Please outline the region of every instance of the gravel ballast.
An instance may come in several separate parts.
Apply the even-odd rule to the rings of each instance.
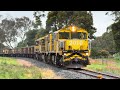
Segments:
[[[47,69],[49,71],[47,76],[45,77],[44,75],[43,79],[90,79],[92,78],[83,74],[78,73],[71,71],[67,70],[63,70],[63,69],[52,66],[43,62],[28,58],[16,58],[20,64],[27,66],[36,66],[40,68],[41,70],[45,70],[43,71],[47,73]]]

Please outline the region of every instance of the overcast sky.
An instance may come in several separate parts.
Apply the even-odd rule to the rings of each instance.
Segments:
[[[106,11],[92,11],[93,15],[94,28],[95,26],[97,28],[97,32],[94,34],[97,36],[101,36],[106,30],[107,26],[111,25],[113,22],[113,20],[112,20],[114,17],[106,15],[105,16]],[[19,17],[25,16],[28,17],[33,20],[33,11],[0,11],[0,15],[2,15],[6,17],[6,16]],[[43,26],[44,28],[45,26],[45,24],[46,18],[42,18]]]

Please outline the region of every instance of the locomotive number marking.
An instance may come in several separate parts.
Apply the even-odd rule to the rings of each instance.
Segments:
[[[82,44],[81,40],[80,42],[78,41],[70,41],[70,45],[81,45]]]

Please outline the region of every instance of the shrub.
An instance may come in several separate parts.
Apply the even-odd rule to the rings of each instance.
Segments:
[[[99,54],[97,49],[93,48],[92,47],[91,53],[91,57],[94,58],[99,57]]]
[[[107,57],[110,55],[108,51],[106,50],[100,50],[99,53],[100,56]]]
[[[120,53],[117,53],[113,55],[114,59],[119,60],[120,60]]]

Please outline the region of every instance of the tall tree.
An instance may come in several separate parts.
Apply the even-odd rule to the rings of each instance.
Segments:
[[[86,11],[52,11],[48,13],[46,24],[46,28],[49,32],[52,28],[53,31],[55,31],[62,28],[62,27],[67,26],[73,24],[79,27],[85,28],[90,34],[90,36],[94,36],[92,35],[96,32],[96,28],[94,27],[93,26],[93,22],[92,13],[89,11],[90,12]]]
[[[46,35],[47,34],[48,34],[47,30],[43,28],[39,28],[41,29],[38,29],[36,36],[35,34],[35,39],[37,39]]]
[[[27,17],[23,16],[25,17],[17,18],[15,18],[16,22],[17,35],[21,40],[24,44],[24,41],[26,37],[26,31],[27,33],[30,29],[31,31],[32,24],[33,24],[31,20]]]
[[[26,39],[25,39],[27,43],[28,46],[35,45],[35,35],[37,34],[38,30],[33,30],[35,29],[28,31],[26,34]]]
[[[38,30],[33,30],[35,29],[28,31],[26,34],[26,39],[24,40],[24,44],[23,42],[19,42],[17,47],[23,47],[28,46],[35,45],[35,35],[37,34]]]
[[[120,51],[120,11],[112,11],[110,15],[114,15],[115,17],[114,23],[110,25],[107,29],[110,31],[112,31],[114,38],[116,46],[116,49],[119,53]],[[107,12],[106,14],[108,15],[110,13]]]
[[[91,47],[92,52],[91,50],[92,53],[91,56],[99,56],[99,51],[100,51],[104,50],[109,52],[111,54],[115,53],[115,42],[112,31],[108,32],[105,32],[102,36],[98,37],[94,40],[93,40],[91,44],[92,44]]]
[[[34,27],[37,28],[38,26],[42,26],[42,23],[41,18],[44,17],[45,17],[45,11],[34,11],[33,16],[34,14],[35,22]]]
[[[2,44],[4,41],[4,34],[5,34],[3,30],[2,31],[1,22],[0,25],[0,43]],[[2,19],[2,15],[0,15],[0,21]]]
[[[1,33],[2,38],[2,42],[3,40],[5,44],[11,48],[13,48],[12,42],[13,43],[15,43],[17,39],[16,37],[17,33],[15,26],[15,20],[11,18],[12,19],[8,19],[6,18],[4,19],[3,19],[0,25],[1,30],[0,28],[2,35]]]

